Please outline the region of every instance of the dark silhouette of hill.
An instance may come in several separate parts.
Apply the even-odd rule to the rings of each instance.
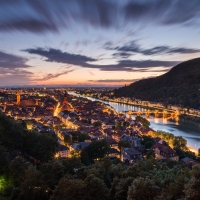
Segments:
[[[153,78],[143,79],[129,85],[130,86],[125,86],[114,91],[116,97],[131,97],[143,100],[162,102],[168,104],[178,104],[184,107],[200,109],[200,58],[195,58],[197,59],[190,60],[179,64],[171,69],[170,71],[163,75]]]

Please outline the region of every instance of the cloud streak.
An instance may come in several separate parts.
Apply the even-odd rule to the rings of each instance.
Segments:
[[[140,71],[146,71],[150,68],[160,67],[164,67],[168,68],[173,66],[179,63],[180,62],[174,61],[169,61],[149,60],[121,60],[116,64],[103,65],[93,64],[92,62],[98,60],[89,57],[77,54],[71,54],[67,52],[63,52],[59,50],[50,48],[51,49],[47,49],[38,48],[34,49],[27,49],[22,51],[24,51],[33,54],[39,55],[44,57],[48,59],[45,60],[49,62],[64,63],[82,67],[84,68],[88,68],[99,69],[103,71],[125,71],[129,72]]]
[[[111,27],[118,28],[122,25],[129,23],[133,25],[138,22],[141,23],[148,23],[155,24],[159,26],[180,25],[194,25],[195,23],[199,23],[200,11],[200,4],[199,0],[193,0],[188,3],[188,0],[169,0],[165,1],[155,0],[133,0],[122,1],[118,0],[101,0],[97,1],[93,0],[60,0],[56,1],[52,0],[42,0],[44,1],[36,0],[32,1],[22,0],[19,1],[13,0],[7,1],[0,1],[0,31],[11,31],[15,30],[22,31],[29,31],[35,33],[42,33],[47,31],[52,32],[59,32],[63,29],[68,29],[75,24],[82,24],[94,27],[109,28]]]
[[[138,44],[137,40],[134,40],[122,46],[115,46],[111,43],[107,42],[104,46],[105,49],[110,50],[116,50],[117,52],[118,53],[114,53],[113,56],[124,57],[130,57],[132,52],[132,54],[134,54],[138,53],[147,56],[154,55],[173,54],[188,54],[199,53],[200,51],[200,49],[191,48],[179,47],[172,47],[163,45],[161,46],[156,46],[152,48],[149,48],[145,49],[141,47],[142,46]]]
[[[74,71],[76,69],[70,69],[72,70],[68,70],[58,73],[53,73],[55,74],[50,73],[45,75],[41,78],[34,79],[36,80],[34,81],[46,81],[56,78],[60,77],[60,76],[68,74]]]
[[[140,80],[138,79],[103,79],[99,80],[87,80],[91,82],[107,83],[116,83],[127,82],[131,82],[131,83]]]

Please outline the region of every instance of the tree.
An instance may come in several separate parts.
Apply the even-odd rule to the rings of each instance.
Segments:
[[[78,140],[78,142],[85,142],[83,141],[87,140],[91,139],[89,135],[88,134],[80,133]]]
[[[150,200],[154,199],[157,195],[159,191],[159,189],[155,184],[153,181],[148,178],[138,178],[134,180],[128,190],[128,195],[127,199],[130,200]]]
[[[25,152],[29,155],[40,161],[45,162],[53,158],[57,150],[58,145],[57,141],[58,140],[51,135],[52,134],[46,133],[40,133],[33,131],[32,131],[25,135],[24,142]]]
[[[122,123],[120,121],[115,124],[115,129],[121,129],[122,127]]]
[[[80,158],[73,157],[71,158],[67,158],[61,159],[61,161],[64,167],[64,173],[73,174],[75,174],[76,169],[80,168],[81,167],[81,163]]]
[[[64,136],[64,141],[65,145],[69,146],[70,145],[72,144],[72,140],[70,136],[70,134],[69,136],[68,134]]]
[[[162,189],[161,195],[167,199],[182,199],[184,196],[184,187],[187,179],[186,179],[184,175],[177,176],[179,177],[177,179],[174,174],[174,182],[169,183],[166,187]]]
[[[143,126],[149,127],[150,126],[150,122],[146,119],[140,116],[137,116],[136,119],[136,121],[140,122]]]
[[[102,161],[102,165],[105,171],[105,175],[107,175],[108,171],[110,168],[112,163],[111,162],[110,158],[107,156],[103,158]]]
[[[18,199],[23,199],[36,200],[40,199],[47,200],[50,198],[51,190],[48,186],[43,183],[41,176],[41,172],[37,171],[35,167],[31,166],[30,165],[25,174],[25,179],[23,183],[22,183],[20,187],[22,191],[19,196]]]
[[[145,143],[145,149],[150,149],[153,145],[154,143],[151,141],[149,141]]]
[[[64,167],[61,162],[60,163],[57,159],[56,161],[51,161],[41,166],[39,170],[41,173],[41,178],[44,182],[46,186],[47,185],[50,189],[54,189],[56,185],[57,185],[59,181],[64,175]]]
[[[99,200],[104,200],[108,199],[108,195],[109,191],[105,184],[101,179],[96,177],[92,174],[91,174],[83,181],[85,182],[88,189],[87,192],[87,199],[90,200],[94,200],[92,199]]]
[[[108,153],[109,149],[109,144],[104,140],[100,140],[102,141],[95,141],[90,144],[85,150],[87,153],[91,161],[95,161],[93,160],[98,159],[102,158]]]
[[[22,182],[24,181],[25,177],[25,171],[26,171],[28,166],[27,166],[26,162],[23,158],[19,157],[17,157],[13,160],[12,161],[9,166],[10,173],[10,177],[12,181],[15,186],[15,187],[19,187]]]
[[[0,170],[0,175],[1,175],[5,174],[8,170],[9,163],[8,158],[8,154],[4,146],[0,145],[0,167],[1,165]]]
[[[95,121],[95,123],[94,121],[92,125],[95,127],[101,127],[102,125],[103,124],[99,121]]]
[[[200,147],[198,150],[198,156],[200,156]]]
[[[58,186],[56,188],[53,192],[53,194],[50,199],[51,200],[62,200],[66,199],[75,200],[79,199],[83,200],[87,200],[87,191],[88,191],[86,183],[82,180],[78,179],[71,180],[67,178],[62,178],[59,182]]]
[[[145,145],[147,142],[151,142],[154,143],[154,139],[150,136],[142,136],[142,139],[141,144]]]
[[[120,179],[116,185],[115,192],[116,190],[115,197],[116,200],[127,199],[127,194],[129,186],[130,186],[134,179],[133,177],[129,177],[121,179]]]
[[[181,137],[183,136],[175,136],[174,142],[173,145],[175,147],[177,147],[184,150],[185,148],[186,150],[187,141],[183,138]]]
[[[153,151],[152,149],[148,151],[146,155],[146,158],[149,159],[155,158],[155,154],[154,149]]]
[[[80,154],[81,163],[83,163],[85,165],[89,165],[90,164],[90,160],[88,154],[85,150],[82,150]]]
[[[120,149],[120,153],[124,148],[131,148],[131,144],[129,142],[121,140],[121,141],[118,142],[118,148]]]
[[[191,172],[192,177],[189,181],[188,184],[185,185],[185,199],[188,200],[196,200],[200,199],[200,189],[199,191],[200,185],[200,167],[197,166],[193,168]]]
[[[128,126],[126,127],[130,126],[130,123],[126,121],[124,121],[123,124],[123,126]]]

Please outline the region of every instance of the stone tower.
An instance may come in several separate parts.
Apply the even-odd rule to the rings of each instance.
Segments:
[[[20,94],[21,95],[20,91],[17,91],[17,95],[16,104],[19,104],[21,100]]]

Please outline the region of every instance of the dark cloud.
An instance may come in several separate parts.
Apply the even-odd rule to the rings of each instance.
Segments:
[[[23,50],[31,54],[34,54],[42,56],[48,59],[46,61],[50,62],[65,63],[71,64],[74,65],[82,65],[88,62],[96,61],[97,60],[86,56],[85,56],[77,54],[72,54],[65,52],[63,52],[57,49],[51,49],[53,48],[48,49],[39,48],[35,49],[31,49]]]
[[[27,69],[28,69],[32,66],[30,66],[25,63],[29,60],[22,57],[10,54],[0,51],[0,85],[2,86],[6,84],[4,83],[8,83],[5,85],[24,84],[29,84],[33,81],[32,80],[33,73],[26,70]]]
[[[176,53],[183,54],[189,54],[196,53],[200,52],[200,49],[180,47],[173,47],[162,45],[164,46],[158,46],[151,48],[144,49],[139,45],[137,40],[129,42],[122,46],[115,46],[111,43],[106,43],[106,47],[105,44],[103,47],[108,50],[117,50],[117,53],[114,53],[113,56],[119,55],[117,56],[124,55],[125,55],[129,53],[139,53],[145,55],[151,55],[170,54],[178,54]]]
[[[16,68],[17,69],[9,68],[1,68],[0,71],[0,86],[13,85],[17,85],[21,84],[25,85],[30,84],[32,83],[32,79],[33,73],[25,70],[24,69],[20,69]]]
[[[19,21],[12,21],[9,23],[4,23],[0,24],[0,30],[6,31],[10,30],[15,29],[19,31],[23,31],[26,30],[32,32],[43,32],[45,30],[54,31],[58,31],[58,29],[56,25],[54,24],[50,24],[47,22],[35,19],[23,19]]]
[[[132,41],[127,44],[123,46],[119,47],[115,47],[116,50],[121,51],[128,52],[139,53],[141,51],[140,47],[137,43],[137,41]]]
[[[29,66],[25,64],[25,63],[29,60],[22,57],[17,56],[10,54],[0,51],[0,68],[7,68],[11,69],[22,68],[27,68],[31,66]]]
[[[36,0],[32,1],[22,0],[16,2],[15,0],[8,1],[0,1],[0,30],[5,31],[11,30],[28,31],[40,33],[47,31],[58,32],[60,29],[67,28],[73,23],[84,23],[84,26],[88,24],[94,26],[107,27],[112,25],[114,21],[116,10],[117,4],[113,0],[109,1],[105,0],[98,1],[90,0],[60,0],[56,1],[52,0],[42,0],[44,1]]]
[[[63,52],[59,50],[50,48],[51,49],[47,49],[37,48],[35,49],[28,49],[23,51],[30,53],[31,54],[36,54],[44,57],[47,58],[46,61],[51,62],[63,63],[70,64],[86,68],[94,68],[99,69],[103,71],[126,71],[130,72],[137,71],[143,71],[149,70],[149,68],[161,67],[165,67],[168,68],[173,66],[179,63],[180,62],[174,61],[168,61],[148,60],[120,60],[117,64],[101,65],[90,63],[88,62],[97,61],[97,60],[92,58],[77,54],[71,54],[67,52]]]
[[[194,0],[190,1],[186,0],[168,0],[164,1],[158,0],[129,0],[125,1],[115,0],[65,0],[32,0],[34,1],[22,0],[17,1],[15,0],[2,0],[0,3],[0,31],[7,31],[13,30],[24,31],[29,31],[37,33],[41,33],[46,31],[57,32],[63,29],[69,28],[74,24],[80,24],[89,25],[95,27],[104,27],[102,28],[114,27],[118,28],[128,22],[133,22],[133,24],[138,22],[146,24],[151,23],[159,25],[189,24],[193,24],[199,20],[200,14],[200,0]]]
[[[76,69],[73,69],[69,70],[65,70],[65,71],[53,74],[51,73],[45,75],[41,78],[33,79],[36,81],[45,81],[53,79],[58,77],[64,75],[68,74],[74,71]]]
[[[158,46],[156,47],[144,50],[142,50],[139,52],[137,53],[140,53],[144,55],[152,55],[167,54],[173,54],[177,53],[182,54],[189,54],[196,53],[200,52],[200,49],[196,49],[186,48],[182,47],[184,48],[175,48],[167,46]]]
[[[152,21],[158,24],[166,25],[183,24],[193,24],[194,22],[199,20],[200,12],[200,1],[198,0],[189,1],[187,0],[169,0],[165,1],[155,0],[148,1],[150,0],[144,0],[142,1],[130,1],[125,7],[125,14],[127,19],[136,20],[140,20],[146,23],[148,22],[152,22]]]
[[[114,53],[113,56],[116,57],[127,58],[131,56],[131,54],[126,52],[117,52],[119,53]]]
[[[87,81],[93,82],[108,83],[113,83],[128,82],[134,82],[140,80],[138,79],[106,79],[102,80],[89,80]]]

